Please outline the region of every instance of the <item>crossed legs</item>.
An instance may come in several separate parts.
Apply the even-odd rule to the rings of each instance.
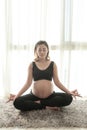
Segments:
[[[61,107],[66,106],[71,104],[69,103],[71,103],[73,98],[72,97],[72,96],[66,93],[61,93],[53,92],[53,94],[51,94],[48,98],[42,99],[37,97],[31,93],[26,95],[21,96],[16,99],[15,100],[13,104],[14,104],[15,108],[16,108],[22,111],[28,111],[33,110],[44,109],[48,107],[53,107],[53,108],[57,107]]]

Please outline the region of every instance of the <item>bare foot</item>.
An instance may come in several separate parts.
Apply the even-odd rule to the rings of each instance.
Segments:
[[[56,111],[60,111],[61,110],[60,107],[54,107],[46,106],[46,109],[55,110]]]
[[[36,103],[40,104],[40,100],[34,102],[36,102]]]

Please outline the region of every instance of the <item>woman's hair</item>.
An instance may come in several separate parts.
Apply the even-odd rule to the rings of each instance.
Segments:
[[[38,61],[39,59],[39,58],[36,52],[38,46],[41,45],[45,45],[47,47],[48,51],[46,58],[47,60],[51,59],[49,57],[49,47],[46,41],[43,41],[42,40],[38,41],[35,45],[34,50],[35,59],[33,60]]]

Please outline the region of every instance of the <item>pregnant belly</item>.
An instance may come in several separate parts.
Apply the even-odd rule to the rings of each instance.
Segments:
[[[50,84],[48,83],[42,83],[44,84],[40,83],[42,84],[37,83],[35,84],[34,85],[32,89],[32,93],[36,96],[40,98],[46,98],[53,93],[53,87],[51,83]]]

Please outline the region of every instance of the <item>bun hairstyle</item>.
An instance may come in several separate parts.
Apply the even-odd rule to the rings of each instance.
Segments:
[[[33,60],[38,61],[39,59],[39,58],[37,54],[36,53],[37,48],[38,46],[43,44],[44,45],[47,47],[48,51],[46,58],[47,60],[51,59],[49,57],[49,47],[46,41],[41,40],[39,41],[35,44],[34,51],[35,59]]]

